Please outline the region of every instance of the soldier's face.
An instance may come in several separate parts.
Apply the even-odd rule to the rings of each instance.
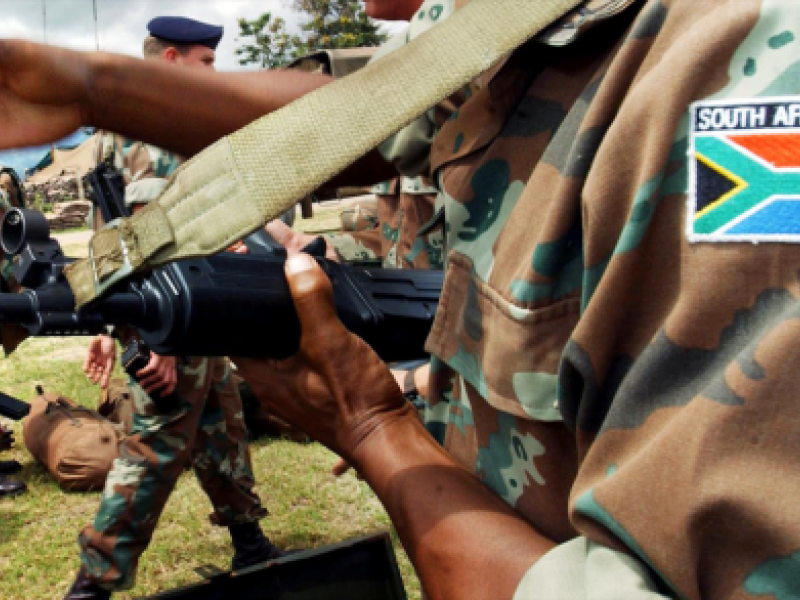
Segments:
[[[372,18],[387,20],[400,20],[409,21],[420,7],[423,0],[365,0],[365,9],[367,14]]]
[[[179,55],[176,59],[176,63],[185,66],[199,68],[206,68],[214,70],[215,58],[215,51],[207,47],[201,45],[193,46],[187,54]]]

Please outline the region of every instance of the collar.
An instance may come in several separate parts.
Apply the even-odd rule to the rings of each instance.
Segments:
[[[543,31],[537,38],[539,42],[552,46],[564,46],[573,42],[599,23],[618,14],[639,0],[587,0],[583,4]]]
[[[537,38],[539,42],[552,46],[564,46],[573,42],[597,24],[623,11],[639,0],[587,0],[583,4],[543,31]],[[467,4],[470,0],[455,0],[456,9],[460,8]],[[548,1],[546,0],[523,0],[527,1]]]

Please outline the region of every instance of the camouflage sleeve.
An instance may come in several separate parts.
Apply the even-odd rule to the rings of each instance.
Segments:
[[[97,163],[111,159],[115,167],[122,170],[126,186],[126,202],[129,206],[148,203],[158,197],[166,184],[166,180],[177,168],[181,161],[180,157],[163,149],[107,132],[103,132],[99,135],[95,150],[95,159]]]
[[[166,186],[167,180],[163,178],[151,177],[131,182],[125,187],[125,202],[127,206],[142,205],[157,199]]]
[[[522,579],[514,595],[514,600],[545,600],[555,598],[568,598],[572,600],[604,600],[610,598],[618,600],[664,600],[669,597],[660,593],[651,575],[643,564],[629,556],[588,540],[584,537],[579,537],[571,541],[557,546],[535,563]]]
[[[411,177],[428,174],[430,169],[430,148],[436,131],[431,110],[405,128],[395,134],[378,146],[378,150],[386,161],[394,165],[399,174]]]
[[[409,125],[389,138],[377,148],[387,162],[392,163],[400,174],[412,177],[428,174],[430,169],[430,148],[437,129],[437,120],[436,109],[431,109]],[[379,59],[406,44],[413,39],[449,17],[454,10],[454,0],[427,0],[422,5],[406,30],[396,35],[380,48],[373,57],[371,62]]]

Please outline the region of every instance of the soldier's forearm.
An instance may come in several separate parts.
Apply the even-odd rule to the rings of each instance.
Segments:
[[[266,71],[255,73],[216,73],[201,69],[177,68],[173,65],[104,53],[91,54],[92,73],[87,103],[83,112],[85,123],[145,141],[190,157],[218,139],[275,110],[330,81],[327,76],[296,71]]]
[[[387,510],[405,548],[417,571],[427,595],[434,600],[502,598],[511,598],[518,583],[529,567],[554,546],[553,542],[534,529],[500,498],[485,487],[476,477],[459,466],[427,433],[414,415],[388,422],[359,445],[351,463],[370,485]]]

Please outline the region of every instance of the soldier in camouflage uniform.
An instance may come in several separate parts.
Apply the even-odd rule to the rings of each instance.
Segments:
[[[257,522],[268,513],[253,490],[255,484],[241,400],[227,357],[155,357],[141,372],[141,384],[132,378],[133,406],[132,435],[125,441],[108,477],[94,524],[85,528],[79,538],[83,568],[67,598],[105,597],[111,589],[126,589],[132,586],[139,557],[149,544],[154,528],[179,476],[189,463],[215,511],[210,516],[211,524],[229,527],[236,552],[232,568],[238,569],[284,555],[265,538]],[[96,162],[108,161],[124,174],[126,203],[133,212],[155,198],[182,161],[174,154],[148,144],[104,132],[99,136],[95,152]],[[115,343],[105,335],[94,339],[84,369],[95,382],[107,386],[115,357]],[[192,48],[194,38],[171,39],[172,30],[155,21],[149,27],[159,33],[158,44],[151,39],[145,43],[145,57],[164,60],[163,51],[179,42]],[[180,405],[168,411],[158,407],[149,394],[157,390],[165,382],[159,393],[168,394],[173,388]],[[103,223],[98,208],[92,215],[95,230]],[[135,333],[125,330],[117,332],[124,341]],[[198,51],[205,56],[214,49],[202,44]],[[194,22],[181,18],[173,26]],[[208,31],[199,26],[200,36]]]
[[[375,185],[371,191],[377,196],[377,225],[367,230],[325,236],[341,258],[347,261],[380,261],[385,268],[420,268],[443,269],[444,216],[435,205],[437,191],[426,174],[430,165],[427,158],[430,144],[436,131],[453,113],[463,97],[455,95],[426,113],[405,129],[394,135],[381,146],[384,156],[402,172],[414,175],[400,177]],[[391,38],[373,56],[369,62],[377,60],[402,46],[447,18],[453,12],[454,0],[426,1],[406,16],[410,22],[408,27]]]
[[[352,422],[360,388],[371,392],[355,448],[341,441],[349,432],[305,420],[312,434],[347,455],[385,502],[429,594],[457,598],[798,598],[799,512],[791,500],[800,490],[795,466],[800,422],[795,413],[797,332],[800,215],[797,211],[800,108],[800,5],[786,1],[593,0],[513,54],[490,80],[439,133],[433,145],[432,170],[442,189],[448,225],[447,279],[428,347],[437,357],[431,379],[431,404],[439,407],[449,455],[513,508],[514,527],[492,520],[478,490],[448,496],[449,466],[427,446],[422,459],[400,458],[416,442],[426,445],[409,420],[398,426],[396,400],[377,421],[373,444],[364,441],[365,422],[375,413],[381,378],[336,381]],[[304,325],[334,337],[321,306],[304,299]],[[273,400],[272,408],[289,421],[314,409]],[[373,366],[357,353],[336,362],[362,361],[362,374]],[[441,470],[427,491],[423,473]],[[296,360],[325,361],[309,351]],[[309,289],[307,270],[296,276]],[[425,503],[425,493],[437,495],[437,503]],[[471,521],[468,515],[482,510],[483,519]]]

